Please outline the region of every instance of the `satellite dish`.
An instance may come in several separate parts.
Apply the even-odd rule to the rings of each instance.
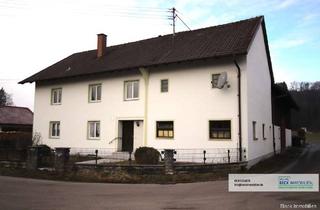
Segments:
[[[226,72],[222,72],[219,77],[218,80],[217,84],[217,88],[221,89],[228,83],[227,80],[227,74]]]

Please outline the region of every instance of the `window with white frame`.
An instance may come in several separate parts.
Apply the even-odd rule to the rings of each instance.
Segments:
[[[124,87],[125,91],[124,92],[124,96],[125,100],[135,100],[139,99],[139,81],[137,80],[133,80],[135,81],[125,81],[124,83]]]
[[[168,87],[169,83],[168,85],[168,79],[162,79],[161,82],[161,92],[168,92]]]
[[[51,90],[51,104],[53,105],[57,105],[61,104],[62,94],[62,88],[55,88]]]
[[[51,121],[50,124],[50,132],[49,130],[50,134],[50,138],[59,138],[60,136],[60,122],[58,121]]]
[[[89,102],[100,102],[101,100],[101,86],[102,88],[101,84],[92,84],[94,85],[89,85]]]
[[[89,121],[88,124],[88,139],[99,139],[100,137],[100,121]]]
[[[256,126],[257,122],[255,121],[253,121],[252,124],[253,128],[252,126],[253,132],[253,140],[258,140],[256,133]]]

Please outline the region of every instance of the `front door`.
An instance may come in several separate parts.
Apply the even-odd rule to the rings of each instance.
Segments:
[[[134,121],[122,121],[122,151],[133,151],[133,141]]]

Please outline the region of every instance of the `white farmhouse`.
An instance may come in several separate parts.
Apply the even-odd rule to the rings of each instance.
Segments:
[[[275,137],[273,131],[271,90],[274,82],[264,19],[263,16],[218,26],[177,33],[119,45],[106,47],[106,35],[98,33],[98,48],[94,50],[76,53],[54,64],[19,83],[36,82],[33,131],[41,134],[43,143],[53,147],[104,148],[112,148],[116,151],[131,151],[142,146],[149,146],[161,149],[167,148],[180,149],[205,149],[224,148],[237,149],[239,160],[248,160],[251,164],[262,158],[273,154]]]

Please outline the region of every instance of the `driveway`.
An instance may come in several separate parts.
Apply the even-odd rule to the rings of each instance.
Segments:
[[[168,185],[142,184],[111,184],[61,182],[20,178],[4,177],[0,177],[0,210],[95,210],[114,209],[119,210],[126,209],[130,210],[157,209],[220,209],[224,210],[233,209],[264,209],[269,210],[276,209],[280,209],[280,204],[310,204],[317,205],[320,210],[320,193],[311,193],[307,192],[295,193],[278,192],[258,193],[234,193],[228,192],[227,181],[222,181]],[[320,145],[311,145],[296,163],[289,166],[283,171],[296,173],[301,172],[314,173],[319,171]]]

